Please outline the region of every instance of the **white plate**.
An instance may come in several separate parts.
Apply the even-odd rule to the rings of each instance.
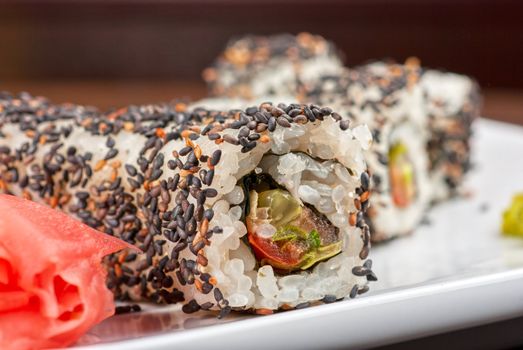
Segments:
[[[113,317],[92,329],[78,344],[84,349],[152,349],[156,350],[189,348],[206,349],[284,348],[308,349],[349,347],[371,347],[515,317],[523,315],[523,240],[504,238],[499,233],[501,214],[516,191],[523,191],[523,128],[481,119],[477,124],[474,151],[476,167],[465,187],[471,191],[470,198],[457,199],[434,208],[428,215],[429,224],[419,228],[413,236],[395,240],[373,248],[374,269],[380,280],[371,285],[371,292],[356,299],[268,316],[235,316],[219,321],[213,314],[205,313],[186,315],[181,312],[179,306],[146,309],[144,312]]]

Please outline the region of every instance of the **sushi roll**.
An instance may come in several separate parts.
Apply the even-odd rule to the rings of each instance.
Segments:
[[[364,153],[371,175],[371,185],[373,196],[373,205],[367,213],[371,227],[373,241],[381,241],[412,232],[421,220],[431,201],[431,190],[428,172],[429,161],[426,149],[428,140],[427,125],[423,107],[423,94],[419,81],[421,70],[417,59],[409,59],[405,65],[383,62],[377,62],[347,70],[341,75],[324,77],[314,84],[303,85],[299,95],[301,99],[329,105],[353,119],[355,123],[368,125],[374,135],[374,142],[371,148]]]
[[[443,200],[457,194],[464,175],[470,167],[470,141],[472,121],[478,116],[480,103],[478,85],[470,78],[455,74],[421,69],[418,59],[410,58],[404,65],[391,62],[376,62],[351,69],[344,68],[339,64],[322,64],[329,69],[317,70],[315,74],[294,79],[294,75],[279,74],[287,70],[280,67],[293,65],[290,57],[268,50],[269,54],[262,50],[262,62],[269,68],[261,74],[259,67],[241,64],[241,69],[211,69],[211,91],[217,97],[199,102],[208,105],[231,96],[254,100],[267,95],[276,94],[280,101],[298,100],[303,103],[314,103],[331,106],[352,118],[357,123],[364,123],[371,127],[375,140],[372,150],[366,152],[366,158],[371,172],[374,191],[373,206],[368,212],[374,240],[380,241],[411,232],[421,220],[429,204]],[[278,37],[247,37],[232,43],[229,47],[250,47],[248,56],[257,59],[258,48]],[[213,84],[220,79],[231,82],[231,87],[242,87],[234,92],[225,88],[213,89]],[[336,57],[336,48],[330,43],[329,56]],[[250,103],[235,99],[236,106],[246,106]],[[299,37],[286,36],[288,42],[300,41]],[[267,84],[267,79],[274,77],[274,84]],[[237,93],[241,90],[249,93]]]
[[[481,101],[478,83],[467,76],[433,70],[426,70],[422,75],[420,83],[424,93],[426,111],[430,132],[430,138],[428,144],[431,178],[433,189],[433,199],[437,202],[459,194],[459,190],[465,175],[471,167],[470,156],[470,140],[472,132],[472,122],[479,117]]]
[[[368,290],[368,282],[376,279],[369,259],[370,232],[363,216],[369,204],[369,179],[363,153],[371,144],[371,133],[365,125],[355,125],[329,108],[299,104],[263,104],[245,109],[218,112],[200,108],[189,109],[183,104],[132,106],[103,114],[91,108],[73,105],[54,105],[42,98],[1,94],[0,99],[0,191],[42,202],[71,214],[92,227],[136,245],[145,253],[124,252],[107,259],[108,284],[118,299],[164,303],[184,302],[183,310],[188,313],[203,309],[219,310],[222,317],[232,310],[253,311],[264,314],[283,309],[301,308],[317,302],[331,302],[347,296],[353,297]]]
[[[203,78],[207,82],[211,96],[234,97],[248,99],[269,95],[293,95],[299,85],[303,82],[312,81],[325,74],[336,74],[343,69],[340,54],[332,43],[319,36],[306,33],[301,33],[297,35],[283,34],[271,36],[246,36],[229,42],[223,53],[217,58],[212,67],[207,68],[203,73]]]

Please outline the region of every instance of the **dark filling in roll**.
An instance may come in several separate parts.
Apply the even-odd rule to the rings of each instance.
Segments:
[[[308,269],[318,262],[325,260],[341,252],[342,244],[338,228],[333,225],[327,218],[313,207],[299,202],[285,189],[278,185],[269,174],[252,174],[245,177],[242,184],[245,192],[245,200],[243,204],[244,219],[248,230],[247,239],[260,265],[269,264],[281,272],[287,272]]]

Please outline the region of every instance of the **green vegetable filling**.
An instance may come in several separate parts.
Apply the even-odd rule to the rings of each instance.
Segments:
[[[515,195],[512,200],[510,207],[503,213],[502,231],[505,235],[521,237],[523,238],[523,193]]]
[[[304,206],[299,202],[288,192],[281,189],[274,189],[251,194],[251,199],[257,197],[257,204],[256,211],[251,212],[249,219],[254,222],[268,212],[268,216],[261,219],[266,220],[277,229],[274,235],[270,238],[271,242],[277,245],[282,254],[299,255],[299,262],[289,268],[306,270],[318,262],[329,258],[339,253],[343,247],[338,235],[338,230],[323,216],[310,208]],[[254,213],[258,214],[256,219],[252,217]]]
[[[409,152],[407,146],[403,143],[399,142],[390,148],[389,153],[389,173],[391,185],[391,195],[396,206],[401,208],[406,207],[412,202],[416,195],[414,167],[408,156]]]

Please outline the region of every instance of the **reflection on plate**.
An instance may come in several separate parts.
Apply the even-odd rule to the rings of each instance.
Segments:
[[[192,314],[186,314],[181,311],[181,305],[158,306],[146,304],[142,304],[142,312],[118,315],[108,319],[101,324],[95,327],[85,336],[80,341],[77,345],[86,345],[95,343],[115,341],[125,339],[135,338],[167,332],[171,333],[189,330],[218,324],[219,323],[227,323],[247,317],[247,315],[233,315],[223,320],[217,318],[218,312],[205,312],[203,311]]]

